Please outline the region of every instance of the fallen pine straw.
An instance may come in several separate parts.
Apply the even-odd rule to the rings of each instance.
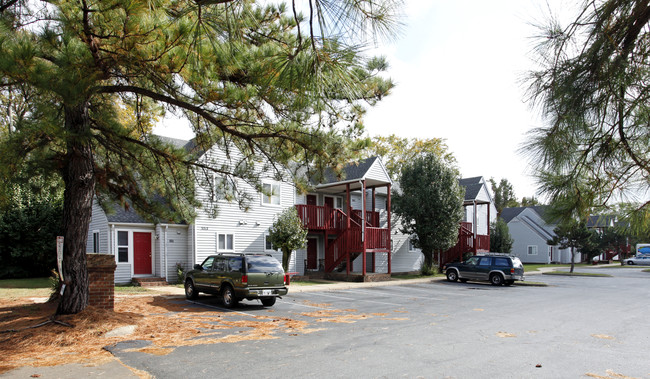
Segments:
[[[279,338],[276,333],[284,333],[293,336],[323,329],[309,328],[309,322],[278,317],[258,316],[251,320],[240,320],[240,315],[191,306],[184,302],[159,296],[135,297],[124,297],[116,299],[114,312],[88,307],[77,315],[62,315],[56,319],[73,327],[67,327],[59,324],[47,323],[37,328],[33,326],[47,321],[55,313],[56,303],[32,304],[26,299],[22,301],[0,299],[0,331],[16,330],[0,334],[0,374],[22,366],[49,366],[72,363],[87,364],[102,364],[114,359],[112,354],[102,348],[127,340],[138,340],[151,341],[151,345],[137,350],[148,354],[165,355],[173,351],[176,347],[220,343],[229,343],[247,340],[259,340]],[[106,337],[106,333],[126,325],[136,325],[135,332],[126,336]]]

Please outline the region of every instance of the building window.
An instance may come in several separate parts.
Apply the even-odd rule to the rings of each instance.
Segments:
[[[117,231],[117,241],[118,263],[129,263],[129,231]]]
[[[234,251],[234,235],[232,234],[218,234],[217,241],[217,251],[220,252]]]
[[[96,230],[92,232],[93,249],[93,253],[99,253],[100,247],[100,232]]]
[[[276,247],[275,249],[274,247],[270,241],[268,234],[267,233],[264,237],[264,250],[267,251],[277,251]]]
[[[412,237],[411,236],[408,240],[408,251],[411,252],[415,252],[417,250],[414,243],[414,238]]]
[[[537,255],[538,253],[538,246],[536,245],[529,245],[527,248],[527,254],[530,255]]]
[[[280,205],[280,184],[276,183],[263,183],[262,188],[263,188],[262,199],[262,203],[268,205]]]
[[[215,173],[213,176],[213,188],[211,188],[212,196],[212,201],[225,201],[230,202],[235,199],[236,187],[237,184],[236,179],[229,177],[224,177],[219,175]]]

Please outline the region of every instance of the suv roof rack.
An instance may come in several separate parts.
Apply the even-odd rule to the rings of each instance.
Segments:
[[[500,256],[511,256],[513,255],[509,253],[491,252],[477,252],[476,255],[479,256],[491,255]]]

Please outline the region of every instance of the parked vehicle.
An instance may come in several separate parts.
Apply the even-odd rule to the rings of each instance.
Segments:
[[[650,265],[650,255],[637,255],[637,256],[625,259],[625,263],[629,265]]]
[[[264,306],[271,306],[275,304],[277,298],[287,294],[287,278],[281,265],[274,257],[268,254],[243,254],[225,253],[207,257],[201,265],[196,264],[193,270],[188,271],[185,275],[185,294],[188,299],[196,299],[200,292],[220,295],[224,306],[230,308],[243,299],[251,300],[259,299]]]
[[[524,269],[523,265],[518,257],[510,256],[503,254],[497,254],[491,253],[483,255],[470,257],[467,261],[450,263],[444,266],[443,270],[447,277],[448,281],[453,282],[458,281],[465,282],[469,280],[489,281],[493,285],[512,285],[516,280],[524,281]]]

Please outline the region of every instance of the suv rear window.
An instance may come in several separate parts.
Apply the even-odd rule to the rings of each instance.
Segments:
[[[513,267],[518,268],[523,267],[523,265],[518,257],[512,257]]]
[[[281,265],[278,260],[270,256],[246,256],[247,266],[247,272],[252,273],[264,273],[274,271],[284,272]]]

